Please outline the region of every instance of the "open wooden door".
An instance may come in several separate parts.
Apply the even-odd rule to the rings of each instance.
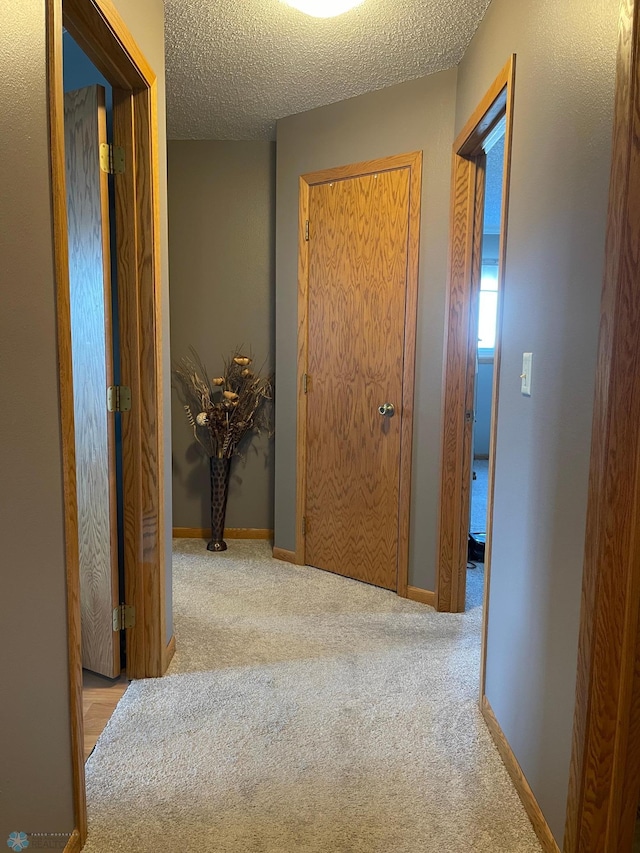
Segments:
[[[120,674],[120,634],[113,631],[113,611],[119,602],[118,574],[114,421],[107,409],[107,389],[113,381],[108,175],[100,169],[100,145],[107,142],[105,95],[103,87],[95,85],[65,94],[65,135],[72,349],[80,579],[82,666],[111,678]]]

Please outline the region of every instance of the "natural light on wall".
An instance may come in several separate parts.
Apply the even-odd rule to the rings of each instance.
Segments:
[[[482,351],[493,352],[495,346],[498,300],[498,263],[483,263],[481,273],[481,280],[479,306],[478,349]]]
[[[328,18],[340,15],[361,4],[365,0],[281,0],[288,5],[310,16],[320,18]]]

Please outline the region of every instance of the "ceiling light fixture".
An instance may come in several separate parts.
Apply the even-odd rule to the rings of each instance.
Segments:
[[[360,5],[365,0],[282,0],[288,5],[310,16],[318,18],[326,18],[335,17],[344,13]]]

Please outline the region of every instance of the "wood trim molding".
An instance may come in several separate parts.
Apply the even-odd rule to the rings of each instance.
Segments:
[[[397,593],[406,598],[408,579],[414,396],[420,231],[422,174],[422,150],[313,172],[301,176],[299,182],[298,263],[298,331],[297,384],[298,392],[296,445],[296,540],[295,563],[304,566],[306,559],[302,520],[306,513],[306,446],[307,398],[303,391],[304,375],[307,369],[308,352],[309,244],[305,236],[305,228],[309,213],[310,187],[331,181],[343,180],[373,173],[403,168],[409,168],[409,231],[407,265],[407,297],[405,307],[405,326],[403,376],[403,414],[400,444],[400,474],[399,499]]]
[[[66,28],[85,53],[90,57],[98,69],[112,85],[128,90],[144,88],[155,82],[155,74],[129,32],[118,11],[110,0],[63,0]]]
[[[310,191],[310,182],[303,175],[299,180],[298,262],[298,308],[297,353],[297,413],[296,436],[296,517],[295,562],[300,565],[305,564],[305,540],[302,521],[306,512],[306,438],[307,416],[307,396],[304,392],[304,375],[307,369],[308,355],[308,299],[309,253],[306,237],[306,222],[309,217]]]
[[[512,55],[501,70],[468,120],[456,139],[453,150],[469,158],[482,154],[484,142],[490,135],[505,113],[505,99],[503,95],[505,88],[513,84],[515,72],[515,55]]]
[[[640,785],[640,483],[640,372],[640,295],[637,287],[640,210],[637,188],[640,182],[640,0],[621,0],[620,11],[612,157],[591,450],[575,712],[564,849],[565,853],[613,853],[631,849]]]
[[[473,219],[475,208],[476,163],[454,153],[452,171],[449,277],[447,300],[446,358],[444,380],[441,471],[439,513],[436,591],[438,611],[459,612],[465,601],[460,602],[460,589],[464,590],[465,579],[461,579],[461,564],[466,568],[466,555],[463,551],[461,538],[466,516],[464,508],[468,503],[469,486],[463,475],[465,464],[465,451],[472,425],[465,422],[465,414],[468,380],[469,320],[472,267]]]
[[[65,513],[64,524],[67,595],[67,619],[72,780],[76,829],[68,845],[69,850],[81,849],[86,839],[87,821],[84,758],[84,729],[82,695],[81,619],[75,447],[75,431],[71,334],[69,267],[66,195],[66,174],[64,144],[64,112],[62,34],[63,25],[62,0],[47,0],[48,87],[54,252],[56,292],[58,359],[62,453],[62,466]]]
[[[535,832],[545,853],[561,853],[559,848],[525,776],[504,734],[486,697],[483,697],[481,704],[481,711],[490,733],[526,811]]]
[[[133,375],[139,391],[138,405],[122,418],[123,455],[126,444],[136,441],[129,454],[138,458],[138,480],[129,499],[125,493],[125,517],[127,504],[137,504],[135,541],[137,552],[137,573],[141,572],[141,582],[131,587],[135,606],[144,598],[144,655],[136,670],[129,671],[129,677],[157,677],[161,675],[163,654],[166,641],[164,542],[163,459],[163,417],[161,349],[160,279],[159,237],[160,233],[157,146],[157,91],[155,81],[146,88],[134,92],[132,99],[134,160],[135,164],[135,207],[129,197],[127,208],[135,211],[136,259],[137,293],[128,287],[126,295],[120,285],[120,264],[118,271],[121,318],[124,327],[137,327],[138,350],[121,346],[121,374],[125,385]],[[138,421],[134,433],[128,432],[128,422]],[[114,138],[117,133],[116,113],[114,111]],[[125,566],[125,579],[133,575]],[[124,522],[129,536],[133,532]]]
[[[273,539],[273,529],[245,528],[225,528],[224,533],[224,538],[233,539],[245,539],[268,540]],[[173,538],[188,538],[211,539],[211,530],[208,528],[199,528],[173,527]]]
[[[78,853],[82,850],[83,844],[79,830],[75,829],[69,839],[63,850],[63,853]]]
[[[404,344],[402,420],[401,429],[399,511],[398,525],[397,594],[406,598],[408,585],[411,507],[411,492],[415,382],[415,361],[416,353],[421,211],[422,173],[422,152],[415,152],[409,161],[410,179],[409,217],[406,302],[405,307],[405,339]]]
[[[273,558],[279,560],[297,565],[301,565],[297,560],[296,552],[276,547],[273,547],[272,554]]]
[[[422,151],[416,151],[355,163],[307,173],[301,176],[300,180],[309,186],[357,177],[378,172],[389,171],[401,168],[415,168],[422,163]]]
[[[436,578],[437,609],[446,612],[463,612],[465,605],[468,523],[470,494],[470,472],[472,461],[472,423],[466,421],[466,412],[473,409],[473,393],[476,343],[474,333],[474,315],[479,277],[485,158],[483,144],[505,118],[505,179],[503,187],[503,233],[501,237],[501,258],[504,266],[508,209],[508,195],[515,66],[515,56],[511,56],[454,143],[452,165],[452,189],[445,357],[443,388],[442,447]],[[499,381],[500,343],[497,336],[494,373],[494,389]],[[489,478],[493,484],[494,459],[490,451]],[[493,490],[491,486],[488,514],[490,518]],[[505,271],[501,269],[499,290],[503,283]],[[494,400],[493,421],[497,412]],[[484,575],[489,576],[488,565]]]
[[[406,596],[404,596],[410,600],[424,604],[435,608],[436,599],[435,592],[407,585]]]
[[[176,648],[176,639],[174,633],[165,648],[163,656],[162,674],[165,674],[175,654]]]

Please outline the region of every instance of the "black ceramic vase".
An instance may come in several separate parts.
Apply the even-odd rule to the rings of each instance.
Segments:
[[[227,546],[223,538],[224,534],[225,518],[229,482],[230,458],[224,458],[210,457],[211,506],[211,540],[207,545],[208,550],[217,552],[226,550]]]

